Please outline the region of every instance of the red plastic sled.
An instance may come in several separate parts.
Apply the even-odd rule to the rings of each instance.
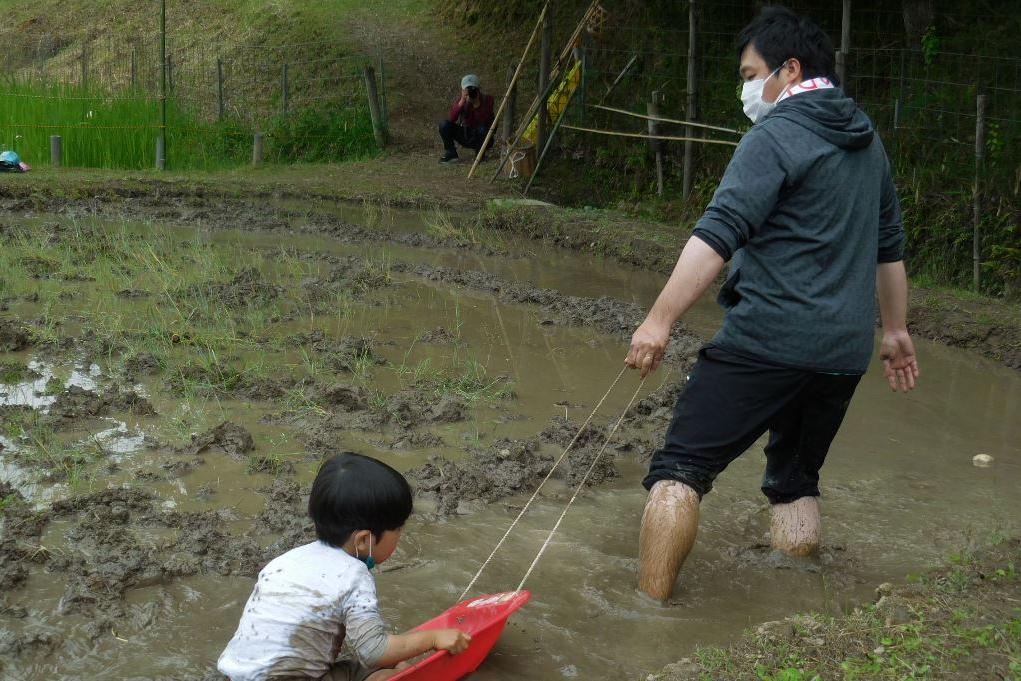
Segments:
[[[497,641],[506,624],[508,617],[526,603],[530,598],[530,592],[525,590],[487,595],[463,601],[443,613],[439,616],[420,625],[414,630],[425,630],[443,628],[457,628],[471,635],[472,640],[467,650],[457,655],[451,655],[445,651],[438,651],[392,677],[392,681],[453,681],[473,672],[478,668]]]

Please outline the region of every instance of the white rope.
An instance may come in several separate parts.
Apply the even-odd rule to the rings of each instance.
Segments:
[[[516,517],[509,526],[488,557],[482,564],[460,596],[457,601],[463,600],[509,536],[517,524],[537,497],[542,488],[551,477],[557,468],[577,441],[583,431],[589,424],[608,396],[616,386],[627,369],[626,365],[621,371],[607,390],[549,471]]]
[[[548,547],[551,541],[572,505],[580,493],[610,441],[627,414],[645,383],[644,377],[632,397],[598,452],[594,457],[587,471],[575,490],[573,495],[566,505],[563,511],[527,570],[518,586],[517,591],[522,589]]]

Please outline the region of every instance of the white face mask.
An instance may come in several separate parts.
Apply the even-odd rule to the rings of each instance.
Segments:
[[[775,102],[767,102],[763,100],[762,95],[765,83],[782,69],[786,65],[786,61],[767,77],[743,82],[742,87],[741,98],[744,112],[753,123],[757,123],[765,117],[775,106]]]

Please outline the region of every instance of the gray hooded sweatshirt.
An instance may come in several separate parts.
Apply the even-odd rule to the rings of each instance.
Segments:
[[[820,372],[860,374],[866,370],[873,348],[875,317],[875,279],[877,263],[896,262],[903,258],[903,233],[899,205],[884,148],[868,117],[838,88],[799,93],[780,102],[771,113],[744,136],[694,233],[727,261],[734,260],[718,301],[726,310],[723,326],[710,344],[742,356],[776,365]]]

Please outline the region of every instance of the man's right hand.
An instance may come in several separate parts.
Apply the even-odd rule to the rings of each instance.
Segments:
[[[437,650],[445,650],[455,655],[460,653],[467,649],[471,641],[471,636],[465,632],[455,629],[442,629],[434,631],[434,643],[433,648]]]
[[[670,327],[654,321],[647,318],[633,334],[628,354],[625,360],[626,365],[634,369],[640,369],[643,378],[656,370],[662,362],[669,339]]]
[[[464,106],[470,99],[466,88],[462,88],[461,92],[461,96],[459,101],[459,105]]]

